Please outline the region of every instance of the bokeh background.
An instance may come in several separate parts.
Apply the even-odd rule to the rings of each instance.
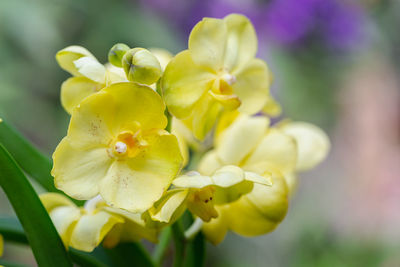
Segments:
[[[220,246],[208,246],[208,266],[400,266],[400,1],[378,0],[173,0],[119,0],[115,1],[97,0],[0,0],[0,116],[6,119],[42,151],[49,156],[66,132],[68,117],[61,107],[59,99],[60,85],[69,75],[57,66],[54,56],[57,51],[71,44],[86,46],[100,61],[105,62],[108,50],[114,43],[122,42],[134,47],[161,47],[175,53],[187,47],[187,39],[191,28],[203,17],[222,17],[233,12],[245,14],[254,23],[259,39],[259,56],[267,61],[275,77],[272,92],[282,104],[285,117],[313,122],[326,130],[332,140],[332,150],[327,160],[313,171],[303,174],[286,219],[272,234],[249,239],[230,234]],[[4,257],[34,265],[29,249],[7,244]],[[12,210],[4,195],[0,191],[0,214],[11,214]]]

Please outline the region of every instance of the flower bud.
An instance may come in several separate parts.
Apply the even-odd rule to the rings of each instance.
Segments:
[[[122,59],[125,54],[130,48],[125,44],[121,43],[117,43],[111,48],[108,54],[108,61],[113,65],[117,67],[122,67]]]
[[[155,83],[160,78],[161,74],[161,67],[159,62],[155,56],[149,51],[143,48],[134,48],[127,51],[122,60],[122,66],[125,71],[128,80],[140,83],[149,85]]]

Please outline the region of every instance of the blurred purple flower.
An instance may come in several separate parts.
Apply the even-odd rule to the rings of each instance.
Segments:
[[[315,3],[319,0],[274,0],[265,7],[263,16],[264,20],[264,29],[268,37],[284,44],[291,44],[296,42],[304,37],[308,33],[315,23],[314,12]]]
[[[332,45],[333,47],[344,48],[351,46],[362,38],[362,33],[363,15],[361,7],[349,2],[337,1],[331,1],[321,1],[318,12],[319,20],[324,26],[323,37],[327,43]]]
[[[356,5],[355,2],[339,0],[274,0],[266,6],[265,13],[265,31],[267,36],[279,43],[291,45],[292,44],[302,43],[306,38],[313,37],[317,37],[324,41],[330,46],[336,48],[347,48],[360,39],[363,16],[363,11],[361,7]]]
[[[188,34],[193,26],[204,17],[212,17],[221,18],[231,13],[240,13],[246,15],[253,22],[261,40],[265,40],[288,46],[295,46],[301,44],[309,38],[317,38],[325,42],[328,46],[336,48],[347,48],[360,39],[363,16],[363,11],[361,7],[354,2],[347,0],[272,0],[265,2],[254,0],[245,1],[241,0],[142,0],[144,5],[156,11],[163,16],[175,23],[177,27],[181,28],[184,34]]]

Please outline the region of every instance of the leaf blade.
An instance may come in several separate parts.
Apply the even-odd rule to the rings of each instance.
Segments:
[[[6,148],[23,170],[27,173],[33,178],[45,189],[50,192],[58,192],[53,183],[53,178],[50,173],[52,166],[51,161],[40,152],[33,146],[20,134],[12,127],[3,120],[0,124],[0,143]]]
[[[38,196],[17,164],[2,144],[0,144],[0,184],[7,196],[23,227],[36,260],[39,266],[48,267],[58,266],[59,267],[68,267],[72,266],[69,257],[59,236],[48,214],[44,208]]]

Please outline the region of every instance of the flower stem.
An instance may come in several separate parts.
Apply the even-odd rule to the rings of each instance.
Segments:
[[[186,242],[181,223],[182,222],[178,221],[171,226],[175,245],[175,254],[173,266],[176,267],[182,267],[184,262],[185,250]]]
[[[170,240],[172,235],[170,227],[167,227],[161,232],[160,237],[160,241],[158,245],[156,247],[153,253],[153,259],[156,265],[157,266],[161,266],[166,251],[169,246]]]

